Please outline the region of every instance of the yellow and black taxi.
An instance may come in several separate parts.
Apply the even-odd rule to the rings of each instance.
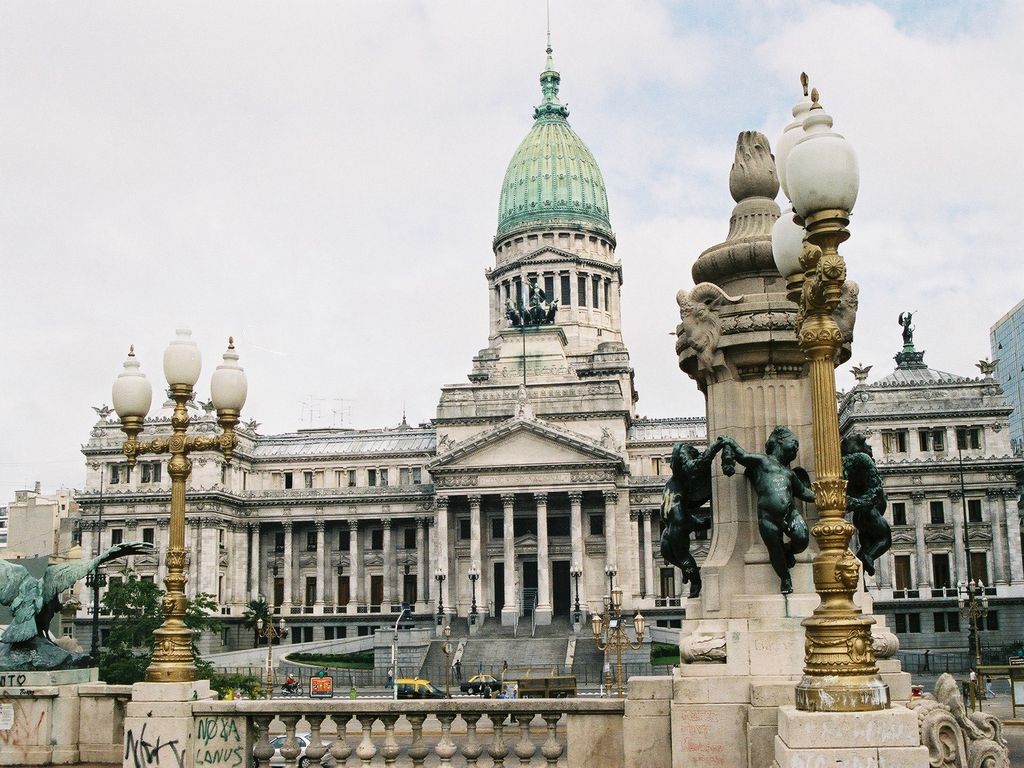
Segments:
[[[397,688],[397,698],[402,699],[422,699],[445,698],[444,691],[434,685],[427,679],[415,678],[400,678],[395,681]]]

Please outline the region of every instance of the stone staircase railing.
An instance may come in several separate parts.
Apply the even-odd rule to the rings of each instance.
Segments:
[[[493,700],[469,698],[440,701],[335,700],[272,700],[200,701],[193,703],[196,765],[227,757],[238,763],[267,768],[275,754],[269,739],[282,732],[287,737],[279,752],[286,766],[297,766],[300,752],[295,733],[308,733],[311,741],[304,754],[314,766],[327,754],[340,766],[369,765],[376,758],[389,766],[458,765],[502,765],[505,758],[517,758],[518,765],[621,767],[621,746],[610,754],[595,754],[595,750],[606,750],[611,742],[621,745],[624,707],[623,699],[549,699]]]

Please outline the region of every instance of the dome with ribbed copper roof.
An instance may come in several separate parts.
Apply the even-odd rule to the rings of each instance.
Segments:
[[[534,125],[518,147],[506,171],[501,190],[499,206],[498,236],[532,225],[585,225],[611,235],[607,196],[602,174],[590,150],[568,124],[568,108],[558,100],[559,73],[554,70],[549,46],[546,70],[539,76],[544,100],[534,111]]]

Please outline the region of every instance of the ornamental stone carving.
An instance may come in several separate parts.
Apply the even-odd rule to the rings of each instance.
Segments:
[[[687,663],[725,663],[727,659],[727,645],[725,633],[713,633],[697,631],[682,638],[680,642],[680,658]]]
[[[938,678],[933,699],[915,699],[908,705],[917,714],[922,744],[928,748],[930,767],[935,768],[1009,768],[1008,745],[1002,734],[1002,723],[996,716],[983,712],[967,712],[957,682],[947,672]]]
[[[574,471],[570,473],[570,481],[576,483],[583,483],[606,482],[614,480],[615,474],[614,470],[589,470],[585,471]]]
[[[677,339],[675,347],[681,369],[692,376],[711,372],[716,365],[724,363],[718,348],[723,326],[718,311],[723,305],[739,303],[743,298],[730,296],[713,283],[700,283],[690,290],[679,289],[676,298],[680,314],[680,322],[676,328]]]

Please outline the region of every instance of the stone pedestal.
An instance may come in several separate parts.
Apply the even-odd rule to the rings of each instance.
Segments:
[[[16,766],[77,763],[79,759],[79,740],[80,710],[79,687],[97,679],[97,669],[77,669],[39,672],[0,672],[0,727],[0,741],[0,765]]]
[[[886,710],[869,712],[831,713],[811,713],[797,711],[793,705],[778,708],[778,734],[775,739],[774,765],[778,768],[833,768],[874,768],[878,766],[889,768],[927,768],[929,764],[928,748],[921,745],[918,718],[913,711],[898,705]]]
[[[135,768],[140,765],[159,765],[164,763],[182,768],[191,768],[204,763],[196,761],[196,751],[199,746],[192,713],[192,703],[198,700],[215,698],[206,679],[187,683],[137,683],[132,686],[132,699],[128,706],[125,721],[124,746],[122,768]]]
[[[537,625],[550,625],[552,620],[553,610],[551,607],[538,607],[536,610],[536,615],[535,620]]]

